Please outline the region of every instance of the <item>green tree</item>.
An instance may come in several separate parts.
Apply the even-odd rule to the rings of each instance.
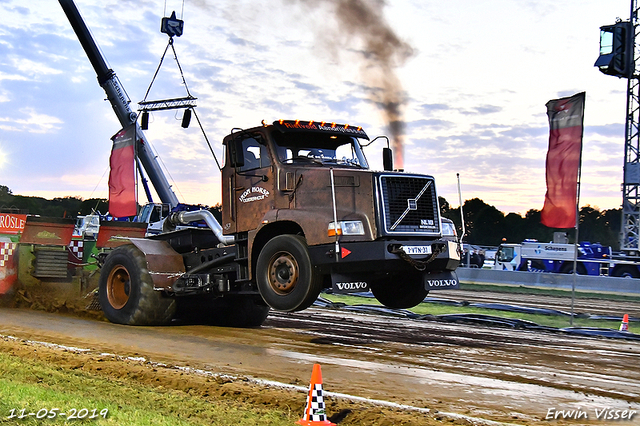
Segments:
[[[464,202],[463,209],[465,219],[466,235],[463,240],[472,244],[483,245],[497,245],[504,240],[508,242],[521,242],[526,239],[535,239],[539,241],[553,241],[554,232],[566,232],[570,242],[574,241],[575,229],[559,229],[549,228],[541,224],[541,211],[534,209],[527,211],[524,217],[516,213],[510,213],[506,216],[497,209],[477,197]],[[614,251],[619,250],[619,240],[621,221],[621,209],[614,209],[602,211],[590,206],[583,206],[580,211],[580,222],[579,239],[583,241],[598,242],[606,246],[611,246]],[[439,201],[442,215],[454,221],[459,236],[462,232],[462,227],[460,215],[460,207],[452,208],[444,198],[440,197]]]

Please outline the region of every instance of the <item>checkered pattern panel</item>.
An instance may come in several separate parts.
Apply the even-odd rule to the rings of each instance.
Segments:
[[[310,389],[310,397],[307,402],[307,405],[305,409],[305,413],[308,413],[309,418],[305,420],[308,420],[312,422],[316,421],[319,422],[326,421],[326,411],[324,402],[323,397],[323,391],[322,384],[314,384]]]
[[[69,253],[79,262],[82,262],[83,256],[83,247],[84,243],[83,240],[72,240],[69,245],[68,248]]]
[[[4,267],[13,255],[18,243],[8,242],[0,242],[0,267]]]

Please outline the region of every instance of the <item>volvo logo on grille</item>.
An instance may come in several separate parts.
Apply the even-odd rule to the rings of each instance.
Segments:
[[[418,201],[431,184],[431,181],[428,181],[414,199],[407,199],[408,206],[407,208],[390,228],[393,231],[399,225],[409,212],[413,210],[413,211],[417,210],[417,205]]]

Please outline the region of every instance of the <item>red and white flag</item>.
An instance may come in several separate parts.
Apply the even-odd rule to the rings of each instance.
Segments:
[[[546,177],[547,189],[543,208],[541,212],[541,223],[552,228],[571,228],[576,227],[577,194],[582,145],[585,91],[570,97],[552,100],[546,104],[550,127],[549,146],[546,161]]]
[[[109,193],[109,214],[117,218],[124,217],[133,216],[137,214],[137,204],[135,186],[135,179],[134,161],[135,153],[134,149],[136,134],[136,124],[135,123],[123,129],[112,137],[113,145],[110,160]]]

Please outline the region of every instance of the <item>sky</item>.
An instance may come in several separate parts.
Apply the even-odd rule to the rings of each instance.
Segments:
[[[549,131],[545,105],[549,100],[586,91],[580,204],[605,209],[620,208],[627,81],[602,74],[593,66],[599,52],[599,27],[629,18],[630,0],[447,0],[362,0],[368,12],[355,9],[356,0],[126,0],[74,0],[107,61],[128,93],[133,111],[144,98],[169,38],[159,31],[161,18],[175,11],[185,22],[184,35],[173,41],[190,93],[197,98],[196,112],[217,157],[222,162],[222,139],[235,128],[249,128],[280,119],[328,121],[362,126],[370,137],[393,134],[388,120],[403,120],[404,170],[435,176],[438,193],[453,206],[458,206],[458,173],[463,200],[478,198],[506,213],[542,209],[545,192],[545,162]],[[91,66],[57,0],[0,0],[3,24],[0,28],[0,183],[21,196],[107,198],[111,138],[121,128]],[[220,173],[199,127],[181,129],[181,111],[153,112],[146,134],[181,202],[210,205],[221,202]],[[146,100],[182,97],[187,95],[172,54],[168,54]],[[364,149],[372,167],[382,169],[381,142]],[[392,115],[385,111],[384,104],[396,107]],[[139,203],[147,202],[143,190],[139,190]]]

